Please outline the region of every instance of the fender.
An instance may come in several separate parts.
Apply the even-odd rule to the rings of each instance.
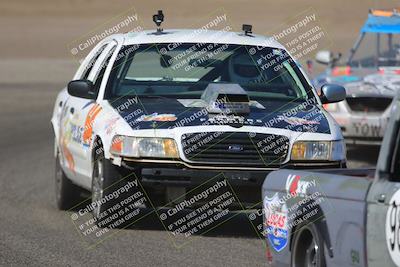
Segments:
[[[365,243],[363,229],[365,222],[366,202],[365,204],[366,195],[373,180],[367,177],[363,178],[358,176],[345,176],[351,174],[346,170],[339,174],[337,170],[333,171],[310,172],[298,170],[282,170],[284,169],[269,173],[263,185],[263,197],[278,194],[284,199],[287,206],[288,214],[292,228],[289,229],[291,236],[288,236],[288,248],[279,252],[272,251],[273,261],[280,266],[282,266],[277,263],[290,264],[287,260],[291,252],[293,234],[296,230],[295,227],[304,220],[308,220],[314,223],[320,233],[326,247],[326,258],[328,266],[342,266],[344,262],[351,265],[351,259],[350,250],[356,251],[359,256],[361,266],[365,263]],[[312,185],[315,180],[315,186],[305,186],[307,182]],[[293,196],[290,198],[284,198],[289,194]],[[292,179],[293,177],[297,178],[300,175],[300,179]],[[347,244],[347,246],[342,246],[342,243]],[[302,214],[308,214],[305,218]],[[303,220],[294,221],[299,218]],[[342,216],[337,216],[337,214],[342,214]],[[303,210],[304,207],[309,210]],[[331,212],[334,208],[335,212]],[[291,181],[287,182],[289,178]]]
[[[52,127],[55,139],[54,142],[54,157],[58,156],[57,155],[57,151],[59,150],[59,143],[60,133],[59,135],[60,129],[60,117],[63,109],[68,100],[68,96],[66,92],[66,88],[63,88],[63,90],[57,96],[53,110],[52,117],[50,121],[50,123]]]

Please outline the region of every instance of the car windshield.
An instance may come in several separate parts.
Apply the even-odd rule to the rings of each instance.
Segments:
[[[163,44],[151,44],[126,46],[121,49],[113,66],[107,86],[105,98],[110,99],[130,95],[153,97],[199,98],[209,84],[237,84],[245,90],[251,100],[266,99],[276,99],[284,101],[304,101],[314,97],[311,88],[300,71],[297,65],[285,50],[267,47],[220,44],[196,43],[173,43]]]
[[[350,54],[348,65],[354,67],[362,67],[366,68],[371,67],[396,67],[400,66],[400,34],[392,34],[366,33],[362,38],[360,43],[355,52]]]

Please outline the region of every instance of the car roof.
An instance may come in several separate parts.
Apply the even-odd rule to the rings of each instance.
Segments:
[[[278,42],[270,37],[254,34],[246,35],[242,32],[220,31],[196,29],[167,29],[158,34],[156,30],[148,30],[137,32],[131,32],[123,34],[124,40],[124,45],[142,44],[149,43],[209,43],[232,44],[242,45],[263,46],[282,49],[285,48]]]

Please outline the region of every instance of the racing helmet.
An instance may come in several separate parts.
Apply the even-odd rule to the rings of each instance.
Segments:
[[[230,56],[228,69],[229,73],[230,81],[234,83],[242,84],[259,82],[262,78],[262,74],[249,54],[245,53],[236,53]]]

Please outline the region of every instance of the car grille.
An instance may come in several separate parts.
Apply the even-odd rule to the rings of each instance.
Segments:
[[[229,132],[205,132],[199,133],[184,134],[181,139],[184,153],[187,159],[194,162],[213,164],[235,164],[235,166],[249,166],[272,167],[279,166],[285,159],[288,153],[289,141],[287,137],[279,135]]]
[[[356,97],[352,98],[348,97],[346,101],[350,109],[355,112],[381,113],[382,113],[388,108],[392,101],[392,98],[380,97]]]

